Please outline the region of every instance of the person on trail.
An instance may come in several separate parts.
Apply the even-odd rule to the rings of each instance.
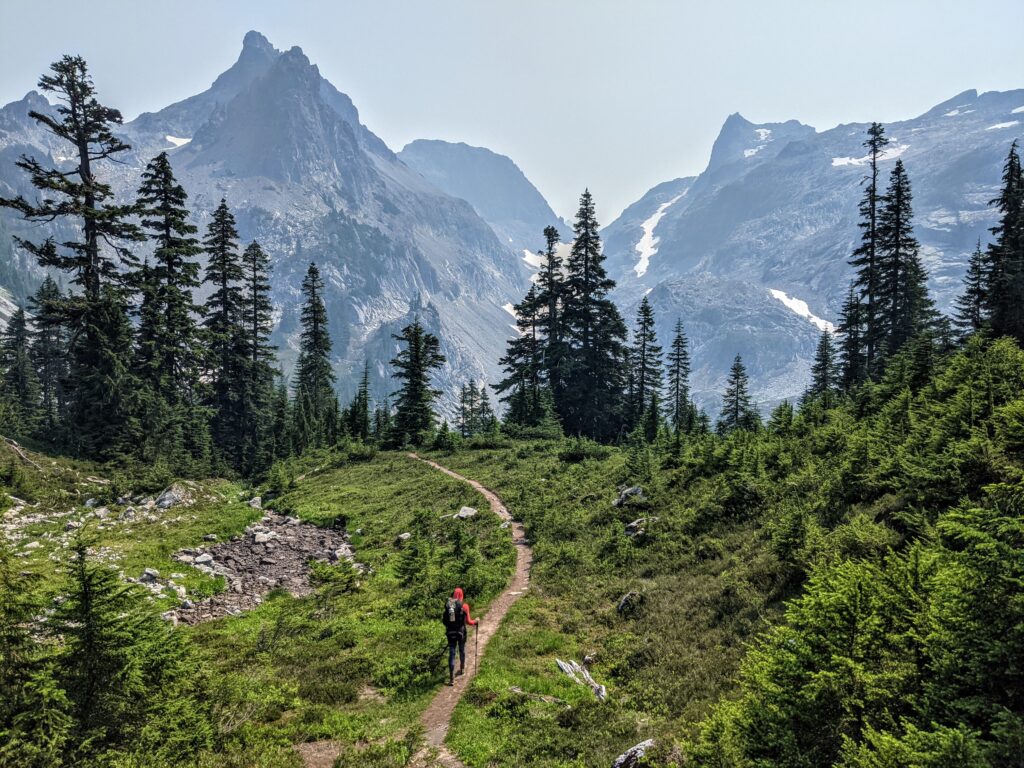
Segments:
[[[480,621],[471,619],[469,604],[464,601],[464,594],[462,589],[458,587],[453,591],[452,597],[447,600],[442,617],[442,621],[445,626],[448,643],[449,659],[449,686],[454,685],[455,671],[455,658],[457,649],[460,662],[458,675],[463,675],[465,667],[465,661],[466,625],[477,626]]]

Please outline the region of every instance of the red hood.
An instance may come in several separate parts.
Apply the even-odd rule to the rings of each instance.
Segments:
[[[453,598],[460,601],[464,599],[464,594],[462,588],[455,588],[453,594]]]

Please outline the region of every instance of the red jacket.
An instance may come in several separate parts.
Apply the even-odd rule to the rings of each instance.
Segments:
[[[473,626],[477,625],[477,621],[472,619],[470,613],[470,606],[464,599],[464,594],[462,588],[455,588],[453,595],[454,599],[462,601],[463,610],[465,618],[465,624]]]

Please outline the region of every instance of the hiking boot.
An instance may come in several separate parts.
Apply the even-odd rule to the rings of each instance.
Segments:
[[[460,668],[457,673],[457,676],[462,676],[464,673],[464,669],[462,668]]]

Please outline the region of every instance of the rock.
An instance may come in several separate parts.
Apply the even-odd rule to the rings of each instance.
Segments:
[[[136,518],[136,511],[134,507],[129,506],[124,509],[119,517],[120,520],[125,521],[134,521]]]
[[[211,533],[203,536],[203,541],[214,542],[218,541],[218,535]]]
[[[203,553],[193,558],[193,563],[197,565],[206,565],[212,562],[214,559],[213,555],[209,553]]]
[[[412,538],[412,534],[409,532],[403,532],[396,537],[396,543],[404,543],[408,541]]]
[[[156,500],[155,505],[161,509],[167,509],[184,504],[191,503],[192,499],[187,488],[182,483],[174,483],[162,492]]]
[[[97,505],[98,501],[94,498],[90,498],[86,500],[85,505],[87,508],[91,508]]]
[[[38,549],[41,545],[39,541],[31,541],[24,545],[23,550],[33,550]]]
[[[277,538],[277,534],[273,532],[258,532],[254,534],[254,540],[257,544],[270,542],[274,539]]]
[[[634,499],[638,501],[645,501],[646,499],[643,488],[640,486],[625,487],[620,490],[618,498],[613,502],[613,506],[619,508],[626,504],[630,499]]]
[[[190,564],[194,562],[195,557],[190,554],[178,554],[175,558],[180,562]]]
[[[499,527],[501,529],[506,529],[510,528],[512,524],[511,521],[506,520],[501,523]]]
[[[110,510],[105,506],[97,508],[92,512],[93,516],[99,519],[104,519],[110,514]]]
[[[173,626],[177,626],[178,622],[178,616],[177,611],[173,610],[169,610],[161,614],[161,617],[165,620],[170,622]]]
[[[653,747],[655,743],[653,739],[648,739],[632,747],[616,759],[613,764],[613,768],[636,768],[647,751]]]
[[[174,580],[181,580],[186,578],[186,574],[178,572],[170,573],[170,578]]]
[[[619,615],[625,617],[632,617],[638,614],[645,602],[645,598],[643,594],[635,591],[630,591],[621,596],[618,602],[616,610]]]
[[[262,509],[262,498],[259,496],[251,498],[248,502],[248,506],[255,509]]]
[[[657,516],[639,518],[627,524],[625,528],[626,535],[631,537],[640,536],[646,533],[646,526],[659,520]]]
[[[478,513],[477,509],[467,506],[463,506],[454,516],[455,518],[460,519],[468,519],[476,516]]]
[[[145,568],[139,579],[142,582],[151,583],[156,581],[160,575],[156,569],[150,568]]]
[[[355,530],[355,534],[361,536],[363,535],[363,530],[362,528],[358,528]]]
[[[347,547],[342,547],[331,552],[331,560],[338,562],[342,560],[352,560],[354,555],[351,549]]]
[[[79,521],[72,520],[65,523],[65,531],[70,531],[78,529],[82,527],[83,523]]]
[[[180,604],[180,608],[187,610],[193,608],[196,604],[191,600],[185,597]]]
[[[117,497],[116,504],[120,506],[124,506],[131,503],[131,499],[126,496]]]

